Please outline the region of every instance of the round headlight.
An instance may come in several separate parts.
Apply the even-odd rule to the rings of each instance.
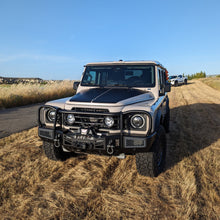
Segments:
[[[54,122],[55,118],[56,112],[55,110],[49,110],[47,114],[47,117],[50,122]]]
[[[104,121],[105,125],[109,128],[113,126],[114,124],[114,120],[111,116],[107,116]]]
[[[142,128],[144,126],[145,122],[145,120],[143,116],[139,115],[133,115],[131,118],[131,124],[133,128]]]
[[[73,114],[68,114],[66,119],[67,119],[68,124],[73,124],[75,122],[75,118]]]

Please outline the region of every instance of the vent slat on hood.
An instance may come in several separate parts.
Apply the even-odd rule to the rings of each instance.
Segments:
[[[89,108],[83,108],[75,107],[71,109],[76,112],[81,112],[96,113],[107,113],[110,111],[107,109],[103,109]]]

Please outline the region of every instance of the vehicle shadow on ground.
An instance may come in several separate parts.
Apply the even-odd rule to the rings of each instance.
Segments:
[[[188,157],[201,150],[209,146],[220,138],[220,126],[219,128],[220,120],[220,104],[206,104],[201,103],[199,104],[195,104],[182,106],[171,109],[170,112],[171,117],[170,124],[170,131],[167,137],[167,157],[166,170],[172,167],[186,157]]]

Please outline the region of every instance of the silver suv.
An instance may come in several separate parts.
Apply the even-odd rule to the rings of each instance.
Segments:
[[[110,156],[115,156],[123,159],[127,155],[136,155],[136,163],[138,172],[142,175],[149,176],[156,176],[163,171],[166,155],[166,134],[169,130],[169,122],[170,116],[168,92],[170,91],[170,85],[167,80],[167,71],[159,62],[153,61],[144,61],[126,62],[121,60],[117,62],[110,62],[90,63],[85,66],[81,82],[74,82],[74,88],[78,92],[72,97],[48,102],[39,108],[39,135],[43,140],[43,146],[46,156],[53,160],[64,160],[72,153],[100,154]]]
[[[180,75],[176,76],[178,75],[172,75],[174,76],[169,76],[169,80],[168,80],[171,84],[173,86],[178,86],[183,84],[187,84],[187,77],[183,76],[184,75]]]

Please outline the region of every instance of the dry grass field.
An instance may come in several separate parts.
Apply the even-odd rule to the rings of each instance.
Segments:
[[[45,102],[46,101],[60,98],[72,96],[74,92],[73,89],[73,81],[68,80],[64,80],[66,81],[46,83],[45,85],[37,84],[20,84],[4,85],[0,85],[0,109],[3,108],[15,107],[29,104]]]
[[[10,136],[0,140],[0,209],[1,219],[182,219],[219,219],[220,213],[220,92],[199,81],[195,80],[186,85],[172,88],[170,95],[171,119],[171,128],[168,137],[168,143],[167,164],[165,172],[155,178],[140,176],[135,169],[135,156],[130,156],[123,160],[93,155],[73,157],[64,162],[57,162],[49,161],[42,152],[42,143],[37,135],[37,128]]]
[[[200,79],[201,81],[210,86],[220,91],[220,77],[210,77],[206,78]]]

